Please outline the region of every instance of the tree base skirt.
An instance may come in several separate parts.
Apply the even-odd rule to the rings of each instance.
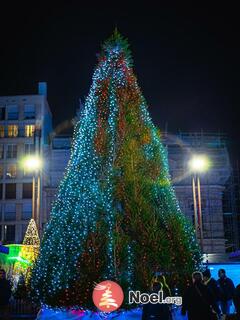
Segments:
[[[70,310],[66,311],[47,308],[42,308],[38,315],[37,320],[94,320],[108,319],[125,320],[142,320],[142,311],[140,308],[129,310],[131,311],[123,310],[107,314],[107,313],[94,312],[90,311]],[[182,316],[180,312],[181,308],[174,308],[172,311],[172,320],[187,320],[187,316]]]
[[[131,311],[123,310],[117,312],[105,313],[89,311],[71,310],[66,311],[47,308],[42,308],[39,313],[36,320],[85,320],[89,319],[94,320],[107,319],[128,320],[126,319],[133,320],[141,320],[142,311],[140,308],[129,310]]]

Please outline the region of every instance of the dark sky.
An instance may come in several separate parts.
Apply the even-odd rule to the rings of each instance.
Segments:
[[[240,154],[239,131],[240,127],[238,113],[240,99],[239,88],[239,61],[240,57],[239,42],[239,11],[226,2],[223,7],[218,2],[205,5],[199,1],[194,7],[179,0],[179,6],[170,1],[151,1],[135,2],[135,6],[123,1],[58,1],[56,5],[41,1],[35,2],[9,1],[7,6],[1,8],[0,29],[0,95],[30,94],[36,93],[37,81],[48,81],[48,100],[53,113],[55,125],[73,117],[78,106],[78,99],[87,95],[91,81],[92,72],[96,62],[96,56],[101,44],[112,32],[116,24],[122,34],[128,38],[132,49],[136,74],[144,95],[148,102],[153,121],[163,129],[168,122],[168,130],[175,131],[201,130],[226,133],[230,140],[230,149],[237,158]]]

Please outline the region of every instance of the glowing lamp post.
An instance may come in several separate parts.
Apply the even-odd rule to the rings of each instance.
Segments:
[[[196,155],[192,157],[192,158],[189,162],[189,168],[193,175],[192,178],[193,202],[194,206],[194,221],[196,233],[197,236],[199,231],[200,245],[200,246],[203,253],[203,234],[202,217],[201,198],[201,194],[200,179],[199,174],[205,172],[209,169],[210,163],[208,158],[204,155]],[[197,187],[197,195],[196,192],[196,185]]]
[[[40,158],[35,156],[29,156],[24,159],[24,168],[28,171],[36,171],[40,170],[42,166],[42,162]]]
[[[29,172],[33,172],[32,191],[32,217],[35,221],[39,232],[41,224],[40,219],[40,171],[42,167],[42,160],[40,157],[36,156],[32,155],[34,156],[29,156],[23,159],[22,165],[23,165],[25,171]]]

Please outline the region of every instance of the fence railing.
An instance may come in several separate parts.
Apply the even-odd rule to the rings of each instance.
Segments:
[[[38,312],[40,308],[36,305],[32,303],[32,302],[28,300],[18,299],[12,299],[9,304],[8,308],[3,312],[7,312],[8,315],[15,319],[19,317],[20,318],[31,318],[35,319]],[[0,319],[2,319],[1,317],[2,315],[0,310]]]

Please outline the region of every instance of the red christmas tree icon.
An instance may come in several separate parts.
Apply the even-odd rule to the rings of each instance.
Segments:
[[[118,305],[112,295],[112,291],[110,290],[111,286],[111,284],[108,284],[108,285],[103,294],[102,293],[102,297],[99,303],[99,307],[103,307],[103,306],[107,308],[108,309],[112,306],[118,308]]]
[[[124,296],[122,288],[116,282],[108,280],[107,280],[95,285],[93,292],[93,301],[96,307],[100,310],[104,312],[111,312],[116,310],[120,308],[123,302]]]

